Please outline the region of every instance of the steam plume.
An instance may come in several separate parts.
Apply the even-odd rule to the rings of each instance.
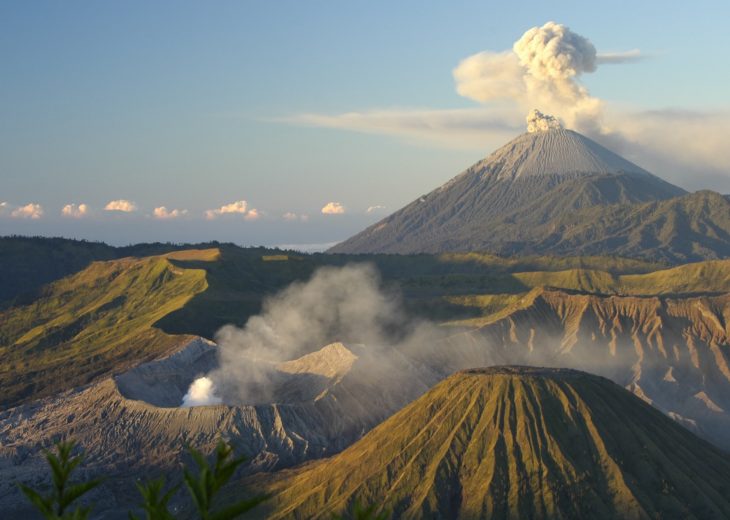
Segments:
[[[334,342],[363,345],[372,356],[373,369],[383,371],[394,365],[393,356],[405,351],[429,337],[433,340],[435,327],[429,324],[409,321],[403,314],[398,295],[382,287],[376,270],[370,265],[352,265],[341,268],[320,268],[307,283],[295,283],[265,301],[260,315],[252,317],[243,328],[225,326],[215,335],[219,348],[219,368],[206,375],[227,401],[231,400],[244,403],[267,402],[271,397],[272,386],[277,378],[276,364],[294,359]]]
[[[200,377],[192,383],[187,393],[184,395],[183,400],[182,407],[188,407],[219,404],[222,402],[221,398],[215,395],[215,387],[212,381],[207,377]]]

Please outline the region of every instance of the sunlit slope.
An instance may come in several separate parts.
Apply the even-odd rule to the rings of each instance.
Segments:
[[[107,373],[120,371],[130,364],[153,358],[175,346],[182,338],[168,335],[153,327],[160,318],[183,306],[196,294],[206,290],[205,271],[198,269],[185,269],[174,265],[164,255],[140,259],[130,258],[94,263],[79,273],[57,281],[45,288],[42,296],[32,304],[8,309],[0,314],[0,386],[3,390],[0,404],[7,406],[32,396],[36,398],[80,385]],[[206,260],[212,253],[198,253]]]
[[[275,494],[267,511],[268,518],[327,518],[358,501],[391,511],[395,518],[511,518],[558,519],[571,518],[614,519],[667,518],[700,519],[727,518],[730,512],[730,458],[623,389],[605,379],[572,370],[507,368],[472,370],[455,374],[389,419],[341,454],[274,477],[264,489]]]
[[[513,281],[512,290],[504,291],[505,284],[493,286],[494,291],[475,294],[453,295],[445,297],[451,304],[479,310],[481,316],[458,323],[478,325],[490,322],[499,317],[506,310],[529,300],[522,300],[534,288],[551,288],[590,294],[630,296],[662,296],[685,297],[701,295],[714,295],[730,292],[730,260],[718,260],[687,264],[672,268],[632,274],[621,274],[613,271],[590,268],[576,268],[561,270],[549,270],[515,272],[509,274]]]
[[[87,267],[94,261],[104,261],[124,258],[132,256],[141,257],[164,254],[185,249],[209,249],[217,247],[217,243],[203,244],[194,246],[166,243],[144,243],[120,247],[114,247],[101,242],[60,238],[13,236],[0,237],[0,309],[29,303],[39,295],[39,290],[45,285],[79,272]]]
[[[615,275],[604,270],[576,269],[561,271],[544,271],[515,273],[515,278],[529,287],[548,286],[594,293],[632,295],[689,294],[698,293],[717,293],[730,291],[730,260],[719,260],[694,263],[648,273],[625,275]]]
[[[538,288],[507,308],[484,320],[478,331],[465,333],[475,335],[490,344],[494,355],[517,363],[577,368],[602,375],[627,388],[719,446],[730,449],[730,311],[730,295],[685,297],[627,296],[601,296]]]

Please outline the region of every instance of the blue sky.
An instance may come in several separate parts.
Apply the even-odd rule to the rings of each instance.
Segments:
[[[727,3],[616,2],[602,5],[579,2],[297,2],[3,2],[0,6],[0,200],[6,203],[0,215],[0,233],[50,234],[123,243],[145,240],[231,240],[242,244],[322,243],[340,240],[441,184],[506,141],[503,134],[485,130],[466,139],[452,128],[425,137],[401,126],[384,128],[371,112],[398,113],[398,126],[414,114],[429,123],[441,109],[483,110],[486,115],[492,108],[457,94],[451,71],[464,59],[483,50],[506,51],[528,29],[553,19],[589,39],[600,53],[641,49],[642,61],[603,66],[579,79],[605,106],[605,118],[632,130],[631,139],[653,151],[644,155],[638,146],[624,153],[657,174],[689,189],[710,188],[730,193],[729,161],[722,145],[730,70],[726,24],[730,11]],[[680,164],[670,129],[680,124],[699,141],[719,144],[693,147],[691,165]],[[242,212],[205,220],[204,211],[242,200],[257,211],[252,219]],[[336,118],[350,111],[363,114],[369,130],[333,118],[320,124],[298,118],[304,113]],[[41,218],[12,218],[12,212],[32,202],[44,209]],[[107,202],[120,199],[135,202],[136,212],[104,212]],[[61,208],[71,203],[88,205],[84,218],[61,217]],[[161,206],[188,211],[179,218],[154,219],[153,210]],[[319,211],[327,202],[340,202],[345,214],[324,215]],[[650,128],[644,124],[648,110],[660,112],[662,119]],[[694,126],[683,125],[690,113]]]

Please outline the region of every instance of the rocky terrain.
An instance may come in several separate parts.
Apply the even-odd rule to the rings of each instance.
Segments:
[[[581,369],[610,379],[720,449],[730,450],[730,328],[730,264],[726,259],[673,266],[619,258],[593,257],[566,258],[542,257],[503,258],[481,253],[367,257],[331,255],[280,258],[271,262],[267,251],[227,247],[92,263],[85,269],[46,286],[38,299],[0,310],[0,356],[5,405],[0,410],[0,507],[17,516],[26,513],[28,505],[15,486],[17,480],[42,486],[48,474],[41,452],[59,438],[75,438],[88,454],[81,475],[105,475],[109,478],[93,497],[103,518],[125,518],[128,505],[137,502],[135,479],[177,469],[184,460],[183,446],[188,443],[208,453],[221,436],[251,459],[243,473],[278,470],[339,453],[455,371],[477,367],[513,364]],[[440,322],[429,322],[416,341],[365,345],[353,341],[317,342],[275,362],[252,356],[241,361],[254,373],[266,373],[263,385],[247,387],[246,394],[225,385],[215,391],[224,404],[181,407],[192,382],[202,376],[213,376],[220,363],[219,346],[199,336],[239,312],[242,321],[261,309],[266,295],[310,275],[322,264],[332,269],[369,258],[410,301],[439,309]],[[418,329],[423,316],[413,321],[396,311],[407,327]],[[357,301],[346,300],[342,305],[358,309]],[[388,303],[395,293],[382,292]],[[345,336],[333,332],[329,341]]]
[[[410,367],[405,358],[375,376],[369,368],[372,361],[364,347],[332,344],[319,351],[275,367],[280,377],[268,403],[241,403],[181,408],[182,398],[192,381],[216,365],[215,344],[196,338],[175,355],[144,364],[116,377],[107,379],[83,388],[0,412],[0,506],[6,511],[21,511],[28,506],[14,483],[18,481],[40,484],[48,477],[41,449],[50,448],[55,439],[74,438],[86,451],[85,473],[107,475],[113,480],[94,494],[100,503],[97,509],[126,514],[125,506],[136,501],[135,476],[148,472],[156,473],[177,467],[183,456],[186,443],[205,452],[211,452],[220,438],[224,438],[251,459],[246,471],[279,468],[338,452],[359,438],[367,431],[428,389],[438,379],[433,374]],[[403,380],[396,379],[401,370],[410,376]]]
[[[104,493],[112,510],[134,496],[128,476],[145,469],[156,471],[172,468],[181,461],[181,447],[187,443],[209,452],[220,436],[233,442],[239,451],[252,458],[248,471],[278,469],[337,453],[455,371],[471,367],[516,364],[575,368],[606,376],[716,446],[730,450],[730,360],[727,319],[730,314],[730,296],[725,295],[684,298],[578,294],[563,290],[537,288],[495,315],[470,322],[469,328],[402,350],[388,352],[361,345],[332,344],[299,358],[267,367],[276,373],[265,394],[250,396],[250,402],[237,402],[237,395],[223,395],[225,404],[180,409],[184,395],[193,380],[212,371],[217,366],[216,345],[198,338],[174,355],[145,364],[95,384],[0,413],[0,465],[4,483],[19,479],[34,482],[45,474],[39,449],[49,446],[54,438],[74,437],[88,450],[87,471],[116,475],[120,479],[113,493]],[[0,490],[0,505],[12,508],[23,502],[13,487],[7,486]]]
[[[696,519],[721,519],[730,516],[730,456],[698,438],[638,398],[604,378],[572,370],[506,367],[470,370],[454,374],[340,454],[318,462],[248,483],[275,495],[261,514],[267,518],[328,518],[357,502],[372,504],[398,518],[453,518],[562,519],[566,518],[623,519],[675,518]]]
[[[477,330],[448,338],[451,348],[444,348],[441,364],[454,370],[465,367],[462,357],[470,359],[471,366],[516,363],[531,365],[575,368],[604,376],[623,386],[703,437],[730,451],[730,329],[727,324],[730,313],[730,294],[684,298],[586,295],[561,290],[535,289],[510,308],[480,323],[476,319]],[[476,352],[485,344],[490,354],[480,360]]]

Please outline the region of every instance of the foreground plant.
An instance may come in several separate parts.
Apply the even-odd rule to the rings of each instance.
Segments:
[[[269,498],[265,494],[220,507],[214,507],[214,500],[224,486],[230,481],[238,467],[245,462],[245,458],[233,458],[233,448],[221,441],[217,444],[214,454],[214,461],[211,465],[201,452],[191,447],[187,448],[197,467],[195,471],[185,467],[183,479],[201,520],[231,520],[245,514]],[[72,441],[63,441],[56,444],[56,454],[46,450],[46,457],[52,473],[53,486],[50,494],[45,495],[25,485],[19,485],[23,492],[46,520],[88,520],[92,506],[71,508],[74,502],[101,483],[102,479],[97,478],[76,484],[70,484],[71,473],[83,462],[83,455],[71,456],[76,444]],[[136,485],[143,500],[139,507],[144,513],[145,520],[175,520],[176,516],[170,511],[169,503],[182,484],[167,487],[165,476]],[[357,501],[346,515],[333,516],[333,520],[386,520],[391,516],[386,512],[377,512],[376,505],[364,506]],[[129,520],[141,520],[138,516],[130,512]]]
[[[72,457],[72,452],[75,446],[74,441],[60,441],[55,444],[56,452],[46,451],[46,459],[51,469],[53,485],[50,494],[44,495],[26,485],[19,485],[22,491],[30,501],[47,520],[84,520],[88,518],[91,511],[91,506],[71,508],[72,503],[101,483],[102,479],[98,478],[76,484],[70,484],[71,473],[76,469],[83,460],[83,455]]]
[[[184,480],[191,495],[194,503],[202,520],[229,520],[237,517],[249,511],[268,498],[267,496],[259,496],[231,504],[213,512],[213,499],[220,490],[231,478],[238,467],[244,462],[245,458],[231,458],[233,451],[232,447],[220,441],[215,449],[215,462],[212,467],[200,451],[188,446],[188,450],[198,466],[197,474],[185,469],[184,474]]]
[[[173,495],[176,493],[180,486],[176,485],[163,494],[165,483],[165,477],[160,477],[159,479],[151,480],[144,484],[137,483],[137,487],[143,499],[141,507],[145,512],[147,520],[175,520],[175,517],[170,512],[168,508],[168,504]],[[130,520],[139,520],[139,517],[130,512],[129,514]]]

